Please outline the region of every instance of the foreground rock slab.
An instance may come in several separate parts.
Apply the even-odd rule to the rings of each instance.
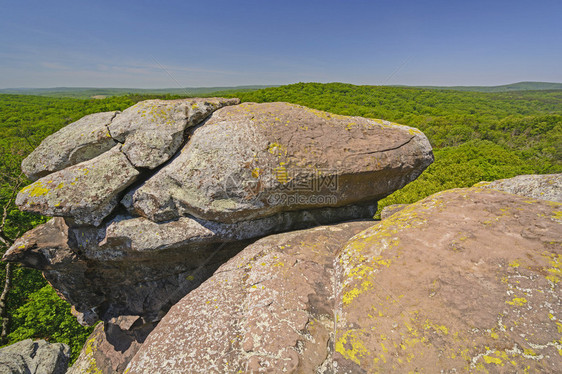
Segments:
[[[140,174],[138,170],[134,168],[119,148],[115,147],[109,151],[91,160],[66,168],[42,178],[21,190],[17,196],[16,202],[20,209],[51,216],[60,216],[71,217],[79,224],[90,224],[98,226],[105,217],[117,206],[120,193],[133,183]]]
[[[434,160],[431,147],[426,137],[418,130],[384,121],[334,115],[287,103],[245,103],[219,109],[202,125],[191,131],[190,139],[179,155],[135,191],[131,198],[135,213],[156,221],[166,221],[189,215],[208,220],[229,223],[269,216],[282,211],[311,209],[329,206],[337,207],[381,199],[413,180]]]
[[[406,208],[353,238],[338,257],[339,305],[334,358],[340,373],[358,372],[428,370],[459,371],[556,371],[561,364],[559,324],[562,296],[559,285],[562,260],[562,220],[560,216],[562,205],[483,189],[460,189],[439,193]]]
[[[129,366],[127,374],[160,372],[195,373],[260,372],[264,370],[271,372],[295,372],[312,373],[326,361],[330,337],[333,331],[333,313],[335,300],[330,284],[334,276],[333,259],[337,252],[351,236],[372,225],[372,221],[346,223],[269,236],[253,244],[216,271],[214,276],[175,305],[149,336]]]
[[[0,349],[0,373],[5,374],[65,374],[67,369],[70,358],[70,349],[66,344],[56,343],[49,343],[43,340],[34,341],[27,339]]]
[[[108,126],[119,112],[113,111],[88,115],[75,122],[68,125],[44,139],[41,143],[22,163],[22,170],[30,179],[35,180],[51,173],[93,158],[114,147],[118,143],[109,135]]]
[[[471,371],[556,372],[562,365],[560,334],[562,239],[562,204],[479,188],[452,190],[436,194],[409,206],[354,236],[344,244],[346,236],[364,228],[364,223],[351,223],[271,236],[254,243],[224,265],[207,281],[176,304],[148,337],[129,365],[128,373],[173,372],[326,372],[349,373],[430,371],[460,372]]]

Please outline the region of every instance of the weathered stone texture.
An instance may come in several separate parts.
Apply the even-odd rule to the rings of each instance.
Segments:
[[[522,175],[507,179],[498,180],[493,182],[482,182],[477,185],[483,187],[538,199],[554,201],[562,203],[562,174],[549,174],[545,175]]]
[[[336,207],[376,200],[382,198],[413,180],[434,160],[427,138],[418,130],[384,121],[334,115],[287,103],[244,104],[219,109],[202,125],[193,130],[190,139],[178,156],[135,191],[131,199],[135,212],[154,221],[166,221],[190,214],[203,219],[230,223],[272,215],[281,211],[310,209],[328,206]]]
[[[21,190],[17,197],[16,202],[20,209],[51,216],[63,216],[73,218],[77,224],[91,224],[97,226],[117,205],[121,193],[136,180],[140,173],[130,163],[118,146],[95,158],[56,172],[42,178]]]
[[[211,98],[207,99],[151,100],[139,103],[121,113],[114,112],[88,116],[50,136],[24,163],[31,175],[44,176],[18,193],[16,203],[24,210],[56,217],[25,234],[4,254],[3,261],[15,261],[40,270],[52,286],[72,305],[72,310],[81,324],[88,325],[101,321],[71,372],[88,370],[105,374],[122,372],[155,324],[186,294],[206,298],[216,294],[230,304],[217,311],[214,304],[189,307],[198,319],[218,313],[207,329],[215,337],[233,335],[227,340],[198,347],[177,357],[191,357],[197,349],[208,353],[207,361],[217,362],[210,370],[229,370],[231,365],[257,371],[281,368],[308,372],[318,367],[329,369],[333,352],[334,296],[334,256],[345,240],[371,223],[355,222],[274,236],[249,247],[244,253],[256,253],[256,257],[237,257],[242,269],[220,270],[215,276],[230,280],[234,288],[213,289],[214,280],[201,286],[220,266],[256,240],[267,235],[358,219],[370,219],[375,213],[378,200],[415,179],[434,159],[428,140],[419,130],[385,121],[334,115],[287,103],[240,104],[238,99]],[[225,352],[234,347],[245,355],[226,365],[222,357],[210,355],[213,346]],[[191,367],[204,369],[207,364],[190,361]],[[201,336],[192,342],[210,342],[209,337]],[[267,325],[259,322],[267,315]],[[231,351],[225,357],[236,358]]]
[[[448,372],[485,371],[512,372],[532,371],[555,372],[562,364],[559,323],[562,302],[559,284],[562,259],[562,205],[483,189],[474,188],[445,191],[413,204],[353,238],[337,258],[339,265],[337,273],[340,307],[337,311],[337,327],[334,362],[340,373],[434,370]]]
[[[253,244],[216,271],[214,276],[175,305],[149,336],[129,366],[127,374],[161,372],[176,373],[277,372],[296,372],[311,373],[323,363],[329,353],[329,341],[334,322],[333,313],[335,299],[330,284],[334,275],[333,260],[336,253],[352,235],[372,225],[372,221],[362,221],[314,228],[266,237]]]
[[[55,343],[49,343],[44,340],[33,341],[29,338],[0,349],[0,374],[62,374],[66,373],[70,357],[70,349],[67,344]]]
[[[214,111],[224,106],[238,104],[240,99],[207,98],[207,99],[152,100],[142,101],[127,109],[109,125],[110,133],[115,139],[124,144],[122,149],[134,166],[152,169],[160,165],[172,157],[183,143],[185,129],[198,124]]]
[[[254,243],[224,265],[207,281],[176,304],[149,336],[129,365],[128,373],[173,372],[323,372],[351,373],[429,371],[459,372],[470,371],[525,371],[555,372],[562,364],[559,324],[562,303],[559,285],[562,259],[562,205],[479,188],[452,190],[433,195],[408,207],[377,224],[355,222],[270,236]],[[371,226],[344,243],[346,238],[367,226]]]
[[[107,127],[113,118],[117,116],[119,112],[112,111],[88,115],[75,122],[64,127],[60,130],[44,139],[41,143],[22,163],[22,170],[30,179],[35,180],[51,173],[93,158],[105,152],[115,146],[117,143],[110,135]]]
[[[144,341],[146,337],[154,327],[155,324],[149,323],[144,323],[140,317],[136,316],[123,316],[113,319],[109,322],[97,324],[93,332],[88,338],[77,360],[69,369],[67,374],[119,374],[124,372],[126,366],[138,350]]]

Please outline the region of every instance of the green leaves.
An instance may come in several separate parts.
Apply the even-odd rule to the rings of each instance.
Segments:
[[[415,202],[439,191],[455,188],[469,187],[481,181],[493,181],[499,179],[508,178],[523,174],[531,174],[536,173],[536,167],[522,159],[516,151],[508,150],[489,141],[473,140],[456,147],[448,147],[434,151],[435,161],[419,178],[379,202],[379,209],[376,216],[380,218],[380,211],[386,206],[394,204],[407,204]]]
[[[13,316],[14,323],[17,327],[9,336],[11,343],[29,338],[34,339],[44,339],[50,342],[56,342],[68,344],[71,349],[71,357],[72,362],[77,358],[84,343],[89,334],[93,331],[93,327],[86,328],[78,324],[75,318],[70,313],[70,305],[59,297],[50,285],[47,285],[30,295],[27,303],[16,310]]]

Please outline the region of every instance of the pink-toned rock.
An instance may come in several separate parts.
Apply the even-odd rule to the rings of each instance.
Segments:
[[[562,365],[561,318],[562,204],[538,200],[481,188],[451,190],[433,195],[408,207],[377,224],[356,222],[269,236],[251,245],[223,266],[208,280],[174,306],[148,338],[128,366],[128,374],[162,372],[178,373],[267,372],[303,373],[452,372],[482,371],[497,372],[556,372]],[[345,239],[371,225],[348,241]]]
[[[333,259],[335,254],[352,235],[372,225],[372,221],[346,223],[270,236],[256,242],[216,271],[214,276],[175,305],[149,336],[129,366],[127,373],[194,373],[279,372],[294,372],[313,373],[316,368],[321,367],[329,356],[329,341],[334,325],[333,313],[335,301],[331,285],[334,274]]]
[[[123,373],[127,364],[137,351],[148,334],[153,329],[155,324],[151,323],[144,323],[140,317],[136,316],[121,316],[107,323],[99,323],[87,340],[77,360],[68,371],[67,374],[81,374],[85,373],[108,374]]]
[[[353,238],[337,258],[338,300],[334,363],[340,373],[433,371],[440,372],[555,372],[562,366],[560,324],[562,305],[560,286],[562,257],[562,204],[537,200],[484,189],[473,188],[452,190],[436,194],[406,208]]]

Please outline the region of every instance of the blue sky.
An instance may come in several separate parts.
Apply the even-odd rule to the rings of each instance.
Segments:
[[[457,85],[492,85],[526,81],[562,82],[562,1],[538,0],[533,1],[381,0],[294,0],[276,1],[265,0],[159,1],[91,1],[8,1],[0,0],[2,8],[0,16],[0,88],[74,86],[152,88],[187,86],[223,86],[304,82],[344,82],[360,84]]]

